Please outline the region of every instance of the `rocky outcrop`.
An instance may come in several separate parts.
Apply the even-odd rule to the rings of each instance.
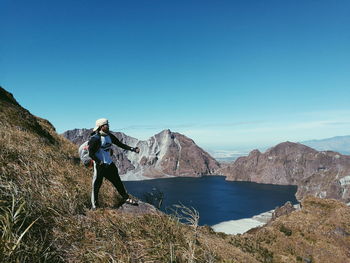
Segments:
[[[162,213],[161,211],[156,209],[153,205],[140,201],[138,201],[138,205],[137,206],[129,204],[124,204],[120,207],[117,210],[118,213],[125,213],[130,214],[133,216],[140,216],[149,214],[153,214]]]
[[[274,211],[272,213],[271,219],[272,221],[277,219],[279,217],[283,215],[287,215],[291,213],[297,209],[292,205],[292,203],[288,201],[284,205],[280,207],[276,207]]]
[[[194,141],[187,137],[179,133],[173,132],[169,130],[165,130],[144,141],[138,140],[123,133],[111,132],[123,143],[131,146],[140,148],[140,154],[136,154],[132,152],[124,150],[118,147],[114,147],[114,160],[117,164],[121,175],[126,174],[128,175],[133,174],[154,178],[169,176],[199,176],[212,174],[220,167],[218,162],[206,152],[196,145]],[[63,136],[75,143],[79,145],[88,139],[91,131],[87,129],[77,129],[66,131]]]
[[[291,185],[298,185],[298,190],[296,195],[299,200],[307,195],[311,195],[324,198],[332,198],[348,202],[350,202],[350,156],[342,155],[338,153],[329,151],[324,151],[320,152],[299,143],[284,142],[262,153],[257,150],[252,151],[248,156],[239,158],[233,163],[219,170],[218,173],[226,176],[227,180],[238,181],[247,181],[270,184]]]

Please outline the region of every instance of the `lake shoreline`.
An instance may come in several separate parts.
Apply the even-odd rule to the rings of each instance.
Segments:
[[[188,207],[193,208],[199,212],[200,216],[200,220],[199,225],[204,225],[213,226],[226,222],[253,218],[255,215],[259,215],[283,205],[288,201],[294,204],[298,203],[295,197],[296,187],[292,186],[281,186],[269,184],[262,184],[251,182],[240,182],[226,181],[224,176],[203,176],[199,177],[174,177],[151,179],[139,181],[123,181],[129,193],[142,201],[157,205],[160,197],[162,200],[160,210],[166,213],[168,209],[180,203]],[[249,225],[256,226],[257,222],[249,220]],[[241,223],[247,223],[246,220]]]
[[[216,232],[222,232],[226,234],[230,234],[234,235],[238,234],[242,234],[254,228],[263,226],[269,222],[272,218],[273,212],[274,214],[275,209],[273,209],[254,216],[250,218],[244,218],[242,219],[225,221],[214,225],[210,227]],[[295,204],[294,207],[297,210],[301,209],[300,208],[300,204]]]

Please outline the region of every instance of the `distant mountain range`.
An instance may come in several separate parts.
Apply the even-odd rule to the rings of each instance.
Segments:
[[[346,135],[348,136],[337,136],[335,137],[318,140],[312,140],[300,142],[302,144],[306,145],[319,151],[324,151],[328,150],[338,152],[342,154],[350,155],[350,135]]]
[[[249,154],[249,151],[245,151],[229,150],[207,150],[209,154],[219,162],[222,163],[227,163],[235,161],[238,157],[245,156]]]
[[[298,143],[311,147],[316,150],[321,151],[333,151],[338,152],[344,155],[350,155],[350,135],[345,136],[339,136],[328,138],[316,140],[312,140],[302,141]],[[227,150],[215,150],[209,149],[208,152],[212,156],[218,161],[222,163],[226,163],[235,161],[239,157],[248,155],[250,151],[246,150],[247,151]],[[269,147],[264,148],[258,149],[263,152],[267,150]]]

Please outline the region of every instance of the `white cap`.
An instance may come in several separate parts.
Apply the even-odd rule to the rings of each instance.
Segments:
[[[103,118],[96,120],[95,128],[92,130],[95,131],[100,128],[100,127],[104,125],[109,124],[108,119],[104,118]]]

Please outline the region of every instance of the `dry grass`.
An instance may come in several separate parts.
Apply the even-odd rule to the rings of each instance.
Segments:
[[[22,114],[26,117],[25,125],[21,128],[19,120],[15,121],[15,127],[3,117],[0,129],[0,186],[1,246],[0,257],[3,262],[196,262],[210,262],[221,259],[220,253],[198,243],[198,217],[195,228],[179,222],[178,218],[159,213],[136,216],[127,214],[111,208],[118,206],[119,198],[112,186],[106,182],[103,186],[100,199],[103,209],[90,211],[91,171],[81,166],[78,159],[76,146],[56,134],[49,122],[32,116],[26,112]],[[21,118],[20,109],[16,109],[16,114],[12,114],[10,118]],[[5,112],[0,111],[0,118],[12,110],[8,107]],[[44,133],[50,140],[43,138]],[[216,236],[211,232],[206,234]],[[35,126],[30,124],[35,121]]]
[[[232,243],[243,250],[255,255],[255,258],[262,262],[322,262],[343,263],[350,262],[350,208],[336,200],[322,199],[311,197],[307,197],[302,203],[302,210],[293,212],[289,215],[283,216],[265,227],[258,229],[251,234],[246,234],[242,236],[238,236],[232,237]]]
[[[0,127],[0,162],[1,172],[0,179],[1,185],[0,190],[1,204],[1,226],[2,259],[6,262],[20,262],[61,261],[60,257],[55,252],[52,242],[51,230],[54,224],[57,213],[60,215],[75,214],[83,211],[86,206],[87,195],[81,188],[77,186],[75,178],[83,175],[73,163],[70,153],[63,152],[60,147],[64,142],[56,135],[57,143],[53,144],[26,130],[13,127]],[[52,211],[58,211],[55,215]]]
[[[268,226],[254,231],[250,234],[231,236],[213,232],[212,228],[198,226],[199,215],[195,210],[181,206],[177,208],[180,216],[169,216],[159,212],[134,215],[112,208],[118,205],[120,199],[111,185],[106,182],[101,190],[100,203],[105,208],[94,211],[90,211],[91,171],[83,167],[79,163],[76,146],[59,136],[49,122],[35,117],[10,100],[3,102],[0,97],[0,262],[186,262],[327,262],[349,262],[350,254],[350,208],[336,201],[311,198],[305,201],[302,210],[280,218]],[[180,223],[181,219],[187,221],[187,224]]]

